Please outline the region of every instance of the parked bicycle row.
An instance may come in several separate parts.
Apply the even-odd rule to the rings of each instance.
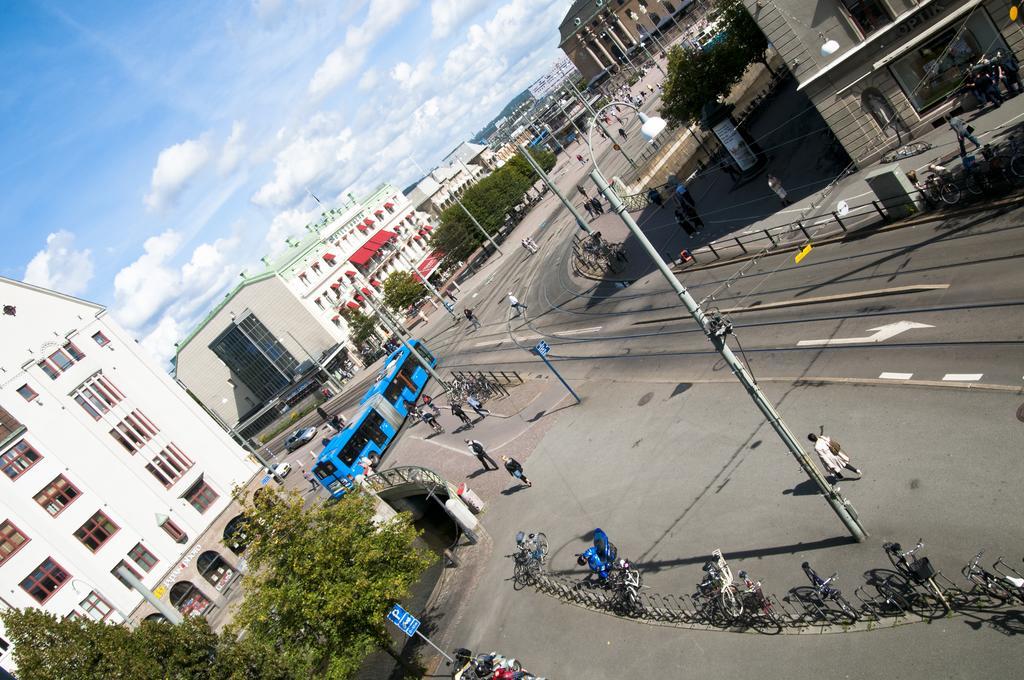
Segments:
[[[800,568],[810,584],[793,587],[782,599],[765,591],[762,583],[742,569],[735,577],[723,553],[716,549],[702,567],[703,574],[692,594],[656,594],[644,588],[639,570],[630,560],[619,557],[617,548],[602,530],[595,529],[593,545],[576,555],[578,565],[589,567],[585,578],[552,573],[546,569],[549,547],[545,533],[517,534],[513,576],[515,587],[532,586],[576,604],[629,617],[685,626],[703,626],[774,633],[811,626],[851,626],[907,617],[924,620],[947,616],[954,612],[981,612],[1024,604],[1024,573],[1001,556],[988,569],[980,564],[984,553],[979,551],[960,571],[966,583],[960,586],[942,575],[923,554],[923,542],[907,550],[898,543],[885,543],[882,547],[892,566],[867,571],[851,597],[840,589],[838,572],[824,579],[807,561]]]
[[[1019,136],[1013,136],[1002,146],[981,145],[976,155],[965,155],[960,167],[951,169],[934,161],[927,166],[928,174],[921,179],[913,172],[907,174],[928,203],[933,207],[951,206],[964,202],[1008,193],[1024,184],[1024,140]]]
[[[606,269],[614,269],[619,265],[628,262],[628,257],[623,243],[611,243],[602,237],[600,232],[595,232],[592,236],[581,238],[574,243],[574,254],[578,267],[602,271]]]

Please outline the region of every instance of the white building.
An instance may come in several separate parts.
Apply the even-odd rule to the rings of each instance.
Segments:
[[[154,594],[188,614],[208,614],[223,607],[222,595],[237,578],[238,566],[200,541],[209,528],[230,519],[232,487],[248,483],[258,468],[207,414],[155,363],[100,305],[16,281],[0,279],[0,443],[0,607],[38,607],[62,617],[73,616],[113,622],[144,617],[156,610],[113,572],[123,564]],[[204,576],[206,582],[187,581],[180,566],[184,558]],[[0,667],[13,671],[10,646],[0,643]]]
[[[242,280],[186,338],[177,343],[176,376],[220,420],[249,437],[260,431],[308,387],[312,388],[310,368],[321,365],[331,374],[348,355],[358,359],[358,349],[350,341],[345,309],[359,310],[368,315],[374,314],[367,298],[377,294],[384,280],[394,271],[415,271],[428,277],[439,264],[444,254],[431,251],[428,244],[433,227],[427,215],[414,209],[407,198],[395,187],[386,183],[360,202],[350,195],[348,204],[325,212],[317,223],[307,225],[305,237],[288,239],[285,251],[273,258],[263,257],[264,270],[253,275],[242,272]]]
[[[408,195],[408,199],[414,208],[428,213],[438,220],[443,211],[454,204],[456,200],[471,186],[489,174],[499,163],[493,151],[484,145],[463,142],[445,157],[440,165],[429,172]]]

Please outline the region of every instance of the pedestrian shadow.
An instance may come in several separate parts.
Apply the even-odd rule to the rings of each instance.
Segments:
[[[466,476],[467,479],[474,479],[488,472],[496,471],[497,469],[489,468],[487,469],[478,469],[471,473]]]
[[[426,440],[430,440],[442,434],[444,434],[444,432],[440,432],[432,431],[431,434],[427,435],[422,439]]]
[[[796,485],[790,489],[783,490],[782,493],[784,495],[803,496],[820,495],[821,492],[817,484],[812,480],[808,479]]]
[[[519,484],[517,486],[502,490],[500,493],[506,496],[510,496],[528,488],[530,488],[524,484]]]
[[[454,434],[460,433],[472,428],[472,425],[462,424],[452,431],[453,435]]]

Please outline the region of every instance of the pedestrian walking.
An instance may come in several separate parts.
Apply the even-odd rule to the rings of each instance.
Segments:
[[[603,206],[597,196],[591,198],[590,203],[594,211],[598,216],[603,215],[605,211]]]
[[[482,419],[491,413],[486,409],[482,405],[480,401],[471,395],[466,398],[467,403]]]
[[[517,311],[517,317],[519,313],[527,310],[527,306],[519,301],[513,294],[512,292],[508,292],[508,301],[511,308]]]
[[[482,443],[476,440],[465,439],[466,444],[468,445],[470,450],[480,462],[485,472],[492,469],[497,470],[499,465],[490,457]]]
[[[473,428],[473,423],[459,403],[455,402],[450,405],[450,407],[452,414],[461,420],[466,427]]]
[[[792,203],[788,198],[787,192],[778,178],[771,174],[768,174],[768,186],[776,193],[784,207],[789,205]]]
[[[695,201],[684,183],[678,182],[674,190],[673,195],[679,207],[687,206],[692,210],[696,210]]]
[[[315,479],[307,472],[303,470],[302,474],[303,478],[309,483],[309,491],[315,491],[318,485]]]
[[[592,220],[595,216],[593,207],[589,199],[583,203],[583,206],[586,211]]]
[[[660,209],[665,207],[662,197],[660,193],[657,188],[651,187],[647,192],[647,197],[650,203],[654,204]]]
[[[316,409],[317,413],[320,417],[322,421],[326,422],[330,420],[329,414],[321,406],[317,406]]]
[[[587,192],[585,189],[582,185],[583,184],[578,184],[576,188],[578,192],[582,195],[585,200],[589,199]]]
[[[953,116],[947,115],[946,118],[951,129],[955,132],[959,146],[961,159],[966,156],[966,149],[964,140],[966,139],[970,141],[974,144],[976,149],[982,146],[976,136],[973,133],[975,129],[958,116]]]
[[[994,108],[1000,107],[1003,102],[1003,98],[999,92],[995,84],[984,68],[975,67],[979,68],[968,78],[967,84],[971,88],[981,107],[986,106],[990,101],[994,104]]]
[[[508,456],[502,456],[501,458],[507,471],[515,478],[528,487],[532,487],[532,482],[525,476],[523,468],[521,464],[513,458]]]
[[[674,211],[674,215],[677,221],[677,225],[685,231],[688,236],[692,236],[696,234],[697,230],[695,226],[691,221],[687,213],[680,208],[678,208]]]
[[[617,131],[619,136],[624,140],[624,141],[628,139],[628,137],[626,131],[621,127],[619,127]]]
[[[464,311],[464,315],[469,322],[473,325],[475,329],[480,329],[481,325],[474,312],[472,308],[465,308]]]
[[[851,464],[849,456],[843,451],[838,441],[830,437],[811,433],[807,438],[814,443],[814,448],[825,468],[838,480],[845,479],[842,472],[845,468],[862,477],[862,472]]]
[[[580,163],[581,165],[585,165],[586,161],[584,157],[580,154],[576,154],[576,158]]]
[[[336,432],[340,432],[345,426],[345,418],[339,414],[335,414],[330,420],[330,425]]]
[[[1008,93],[1019,94],[1022,90],[1022,85],[1019,73],[1019,64],[1016,59],[1012,54],[1004,54],[1001,50],[997,50],[995,57],[996,62],[998,65],[1000,74]]]

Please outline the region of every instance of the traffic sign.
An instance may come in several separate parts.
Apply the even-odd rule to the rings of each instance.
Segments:
[[[416,633],[420,625],[420,621],[411,614],[406,611],[401,605],[396,604],[388,614],[387,619],[394,624],[408,636],[411,637]]]
[[[538,341],[534,348],[534,352],[540,356],[546,356],[550,350],[550,346],[544,341]]]

